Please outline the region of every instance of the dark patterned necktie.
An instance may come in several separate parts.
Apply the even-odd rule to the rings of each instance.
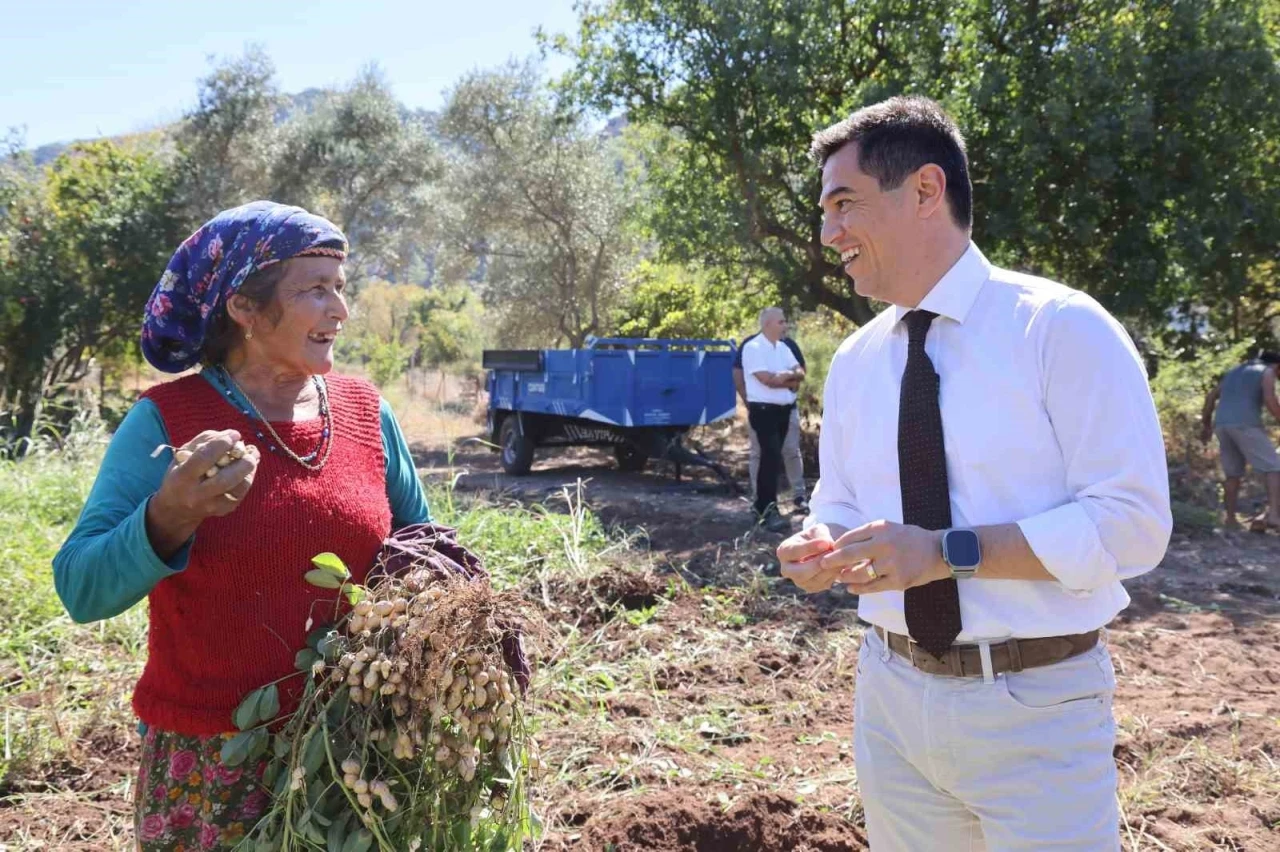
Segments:
[[[908,357],[901,384],[898,435],[898,445],[903,522],[930,530],[949,529],[952,522],[939,396],[939,378],[925,349],[927,333],[936,314],[916,309],[905,316],[909,334]],[[936,657],[942,657],[962,629],[957,583],[953,577],[906,589],[904,596],[906,624],[910,635],[917,643]]]

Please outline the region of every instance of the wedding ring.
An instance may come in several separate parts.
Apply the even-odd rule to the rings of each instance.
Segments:
[[[865,565],[867,575],[869,580],[873,580],[877,579],[879,575],[876,571],[872,562],[867,562],[866,567]]]

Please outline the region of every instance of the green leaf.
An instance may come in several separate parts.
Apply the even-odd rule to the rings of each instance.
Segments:
[[[304,648],[295,654],[295,667],[298,671],[305,672],[309,672],[313,664],[322,659],[321,655],[310,648]]]
[[[321,641],[334,630],[334,626],[330,624],[326,624],[315,627],[308,633],[306,642],[307,647],[320,653],[319,648]]]
[[[341,587],[343,580],[329,572],[318,569],[314,569],[304,574],[304,580],[314,586],[329,589],[337,589]]]
[[[342,852],[368,852],[372,845],[374,839],[372,834],[368,829],[362,828],[348,836],[343,846]]]
[[[308,776],[316,773],[324,762],[326,756],[325,745],[323,735],[318,731],[313,731],[309,736],[304,748],[302,765]]]
[[[262,779],[262,786],[269,789],[273,786],[279,774],[284,767],[283,763],[279,761],[272,761],[266,766]]]
[[[326,781],[320,778],[316,778],[307,786],[306,793],[306,800],[310,807],[313,814],[318,808],[322,798],[329,785]]]
[[[274,683],[263,689],[257,708],[258,720],[262,722],[268,722],[272,720],[279,714],[280,708],[278,688]]]
[[[346,689],[340,689],[335,697],[326,709],[326,717],[329,724],[338,727],[350,706],[350,692]]]
[[[328,573],[341,580],[347,580],[351,576],[347,568],[340,558],[335,554],[328,552],[313,557],[311,561],[317,568]]]
[[[273,746],[273,753],[276,758],[282,760],[287,756],[290,750],[290,743],[288,739],[282,735],[278,735],[274,737]]]
[[[272,794],[273,798],[278,799],[282,798],[288,789],[290,783],[291,775],[286,766],[286,771],[280,772],[273,789]]]
[[[348,583],[344,587],[344,592],[350,605],[354,606],[367,596],[367,591],[364,586]]]
[[[264,728],[258,728],[246,733],[250,736],[249,748],[247,758],[250,760],[256,760],[262,756],[266,751],[270,738],[268,731]]]
[[[345,641],[340,633],[336,631],[331,631],[317,643],[317,653],[331,661],[337,660],[340,656],[345,646]]]
[[[333,820],[329,827],[326,838],[326,848],[327,852],[343,852],[343,845],[346,839],[346,829],[347,819],[345,817]]]
[[[245,731],[236,735],[224,743],[220,752],[221,763],[229,767],[234,767],[244,763],[249,755],[256,731]]]
[[[324,844],[326,841],[325,835],[316,824],[309,822],[304,829],[304,834],[308,839],[317,844]]]
[[[244,731],[253,727],[258,722],[258,703],[261,698],[262,690],[258,689],[248,694],[237,707],[233,713],[233,723],[238,730]]]

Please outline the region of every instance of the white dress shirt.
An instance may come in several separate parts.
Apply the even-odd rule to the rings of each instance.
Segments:
[[[1172,526],[1164,442],[1142,363],[1125,331],[1096,301],[1082,293],[1050,281],[992,267],[973,243],[919,305],[936,313],[925,347],[940,377],[940,400],[954,528],[1017,523],[1034,553],[1058,582],[971,578],[959,581],[962,627],[958,642],[1011,637],[1028,638],[1085,632],[1106,625],[1130,600],[1120,581],[1149,571],[1163,559]],[[821,478],[812,496],[806,527],[823,521],[853,528],[874,520],[902,521],[897,441],[900,384],[907,356],[906,308],[890,307],[844,342],[833,358],[825,387],[820,449]],[[907,634],[901,591],[862,595],[859,616],[890,631]]]
[[[742,349],[742,362],[747,402],[758,402],[785,405],[793,404],[797,397],[796,391],[785,388],[771,388],[766,386],[757,379],[754,374],[763,371],[778,373],[789,371],[798,366],[798,362],[790,348],[783,341],[771,342],[761,333],[752,338]]]

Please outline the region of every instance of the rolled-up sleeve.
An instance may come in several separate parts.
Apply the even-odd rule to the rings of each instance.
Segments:
[[[1122,327],[1092,298],[1075,292],[1059,301],[1044,320],[1040,362],[1045,404],[1064,459],[1067,485],[1073,500],[1018,522],[1027,542],[1046,569],[1068,589],[1085,592],[1151,571],[1164,556],[1172,529],[1165,447],[1141,358]]]
[[[847,437],[839,406],[840,384],[847,379],[847,357],[842,357],[842,349],[833,357],[824,387],[819,452],[820,476],[810,500],[810,513],[804,523],[805,530],[817,524],[837,524],[849,530],[866,524],[866,518],[860,511],[852,483],[844,466],[849,456],[844,447]]]

